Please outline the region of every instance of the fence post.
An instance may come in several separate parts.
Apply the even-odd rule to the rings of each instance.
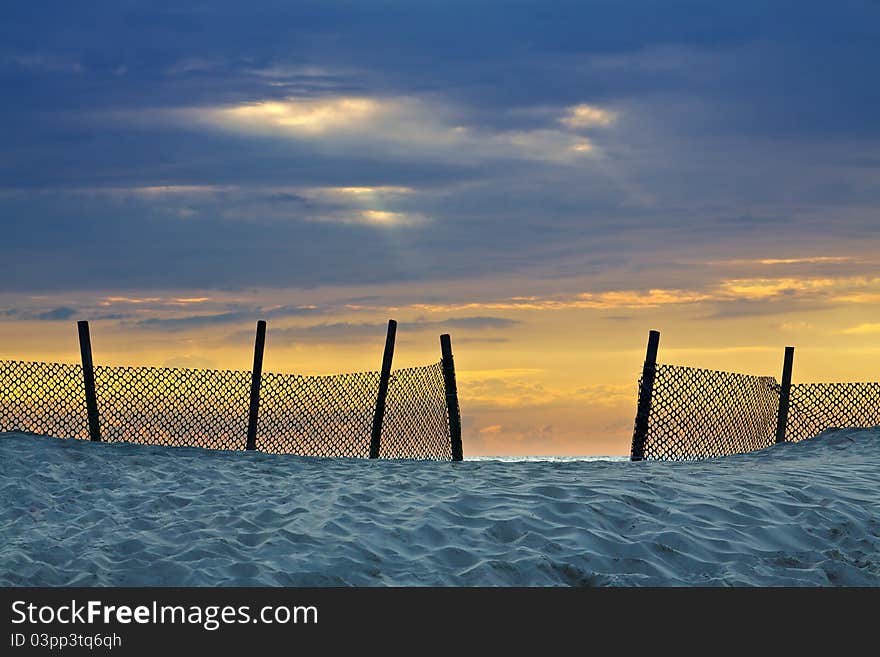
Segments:
[[[255,450],[261,381],[266,331],[266,321],[260,319],[257,323],[251,384],[246,446],[246,450]]]
[[[451,439],[452,461],[463,461],[463,451],[461,433],[461,422],[454,363],[451,345],[451,339],[449,334],[444,334],[440,336],[442,358],[442,370],[444,381],[445,393]]]
[[[794,350],[794,346],[787,346],[785,349],[783,369],[780,392],[780,397],[776,430],[775,443],[780,443],[785,442],[790,400],[791,385],[793,365]]]
[[[379,458],[380,445],[387,393],[390,377],[396,334],[397,322],[391,318],[388,323],[387,332],[375,409],[372,427],[369,458],[374,459]]]
[[[656,369],[656,363],[660,337],[660,331],[650,330],[649,335],[646,354],[639,391],[638,403],[631,452],[631,461],[639,461],[644,460],[644,450],[648,434],[650,413]]]
[[[88,321],[77,321],[86,402],[89,436],[92,441],[101,441],[99,418],[97,403],[93,361]]]

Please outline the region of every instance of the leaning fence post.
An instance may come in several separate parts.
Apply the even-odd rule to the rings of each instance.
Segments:
[[[660,331],[650,330],[649,335],[646,354],[639,391],[638,403],[631,452],[631,461],[644,461],[644,450],[648,435],[650,411],[652,400],[660,335]]]
[[[444,381],[445,393],[451,439],[452,461],[463,461],[463,453],[461,433],[461,422],[454,363],[451,345],[451,339],[449,334],[444,334],[440,336],[442,358],[442,370]]]
[[[94,369],[88,321],[77,321],[82,366],[88,421],[89,436],[92,441],[101,441],[99,418],[97,403]]]
[[[780,398],[778,412],[776,431],[775,442],[780,443],[785,442],[790,400],[791,385],[793,365],[794,349],[793,345],[785,347],[783,370],[780,391]]]
[[[397,322],[391,318],[388,323],[387,332],[375,409],[372,426],[369,459],[375,459],[379,458],[380,443],[388,388],[389,384],[396,334]]]
[[[266,321],[262,320],[257,322],[251,385],[246,446],[246,450],[255,450],[261,380],[266,331]]]

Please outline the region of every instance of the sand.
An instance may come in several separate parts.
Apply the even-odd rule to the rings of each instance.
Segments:
[[[880,585],[880,428],[830,431],[808,441],[710,461],[682,463],[468,461],[456,463],[333,460],[182,448],[104,444],[18,434],[0,434],[0,584],[41,586],[88,585],[357,585],[516,586],[669,585]]]

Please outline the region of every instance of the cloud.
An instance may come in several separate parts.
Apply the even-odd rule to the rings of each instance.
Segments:
[[[255,322],[259,319],[268,319],[307,316],[315,313],[319,310],[313,306],[272,306],[262,307],[242,308],[225,312],[166,317],[152,317],[140,320],[136,323],[141,327],[172,331],[195,329],[219,325],[224,325],[247,322]]]
[[[439,325],[444,325],[459,328],[476,330],[495,329],[505,329],[510,328],[520,323],[519,321],[507,318],[487,316],[473,316],[469,317],[449,318],[440,322],[432,321],[423,321],[416,323],[423,328],[433,328]]]
[[[335,187],[313,188],[311,193],[326,194],[333,196],[353,196],[358,197],[367,196],[411,194],[414,190],[410,187],[381,185],[379,186]]]
[[[429,221],[428,217],[418,213],[396,212],[385,210],[369,210],[345,211],[335,214],[322,214],[306,216],[309,221],[345,224],[356,224],[382,227],[413,226],[425,223]]]
[[[880,288],[880,278],[868,276],[844,276],[820,278],[768,278],[764,277],[724,279],[717,281],[708,281],[703,289],[635,289],[611,290],[564,295],[516,297],[496,300],[450,303],[413,303],[412,308],[428,312],[453,312],[467,310],[479,310],[540,311],[582,309],[604,310],[619,309],[639,310],[675,306],[715,304],[717,310],[701,319],[713,319],[786,313],[795,308],[802,310],[821,310],[843,303],[856,304],[871,304],[880,293],[870,291]],[[779,301],[785,301],[789,305],[781,305]]]
[[[11,320],[28,321],[61,321],[70,319],[77,315],[78,311],[71,307],[56,307],[46,310],[35,310],[31,308],[24,309],[20,308],[11,308],[0,310],[0,316]]]
[[[847,328],[841,331],[843,334],[858,335],[866,335],[880,333],[880,323],[864,323]]]
[[[614,112],[604,109],[586,104],[580,104],[569,108],[566,116],[560,119],[560,122],[571,128],[600,127],[608,126],[615,120],[616,116]]]
[[[215,125],[229,130],[299,136],[315,136],[350,131],[361,132],[378,125],[384,120],[400,117],[401,111],[398,100],[379,100],[363,97],[340,97],[336,98],[289,98],[282,101],[265,101],[229,107],[185,110],[197,121]]]
[[[66,307],[59,307],[48,311],[36,314],[35,319],[46,321],[57,321],[69,319],[78,313],[75,309]]]
[[[495,301],[454,303],[446,304],[420,303],[412,304],[413,308],[430,312],[453,312],[463,310],[490,309],[499,310],[533,310],[608,309],[623,308],[627,309],[654,308],[666,305],[693,304],[711,299],[711,295],[706,292],[683,290],[649,289],[647,290],[613,290],[602,292],[586,292],[570,296],[560,296],[553,298],[535,296],[527,297],[513,297],[508,299]]]
[[[255,314],[242,311],[231,311],[231,312],[197,315],[192,315],[181,317],[154,317],[138,321],[138,325],[147,328],[166,330],[181,330],[241,322],[255,318]]]
[[[850,257],[840,256],[817,256],[815,257],[789,258],[769,259],[763,259],[756,261],[760,264],[774,265],[797,264],[811,264],[848,262],[854,259]]]
[[[302,326],[278,328],[270,331],[274,336],[296,341],[327,342],[335,342],[341,339],[371,339],[385,334],[387,324],[383,322],[347,322],[331,322]],[[486,316],[451,317],[444,320],[433,320],[419,319],[400,321],[398,325],[398,337],[405,333],[433,331],[439,333],[456,329],[466,332],[466,336],[456,340],[460,341],[473,340],[489,341],[493,338],[467,336],[469,332],[495,331],[508,329],[518,325],[519,321],[506,318]]]
[[[743,267],[848,267],[856,264],[828,260],[865,252],[876,235],[877,188],[872,157],[880,136],[878,99],[864,91],[863,62],[877,60],[878,44],[853,27],[876,23],[877,8],[847,4],[820,18],[808,10],[784,23],[767,20],[774,8],[750,2],[710,8],[674,0],[664,6],[637,3],[648,29],[632,30],[631,12],[615,5],[569,4],[541,17],[541,30],[534,30],[536,3],[516,3],[501,10],[483,3],[450,7],[437,3],[373,5],[354,11],[339,2],[274,4],[260,13],[224,0],[171,14],[136,0],[131,12],[109,5],[86,23],[72,6],[58,6],[50,17],[35,6],[18,6],[0,28],[5,155],[0,161],[0,214],[13,217],[0,250],[9,271],[0,288],[7,291],[104,289],[108,280],[135,297],[146,288],[370,284],[469,277],[565,276],[603,258],[628,280],[617,288],[701,291],[714,275],[682,281],[668,264],[686,256],[704,261],[737,254],[763,262]],[[103,254],[84,268],[78,255],[88,249]]]
[[[769,258],[743,259],[736,259],[712,261],[707,264],[736,265],[743,265],[747,266],[760,265],[791,265],[814,264],[829,264],[848,263],[856,261],[856,258],[849,256],[807,256],[803,257]]]
[[[290,97],[225,106],[190,107],[111,114],[107,116],[119,122],[149,123],[159,121],[244,135],[283,138],[309,143],[323,152],[338,153],[347,148],[368,149],[385,157],[407,157],[417,153],[420,158],[445,160],[460,158],[464,155],[482,160],[495,159],[545,160],[561,164],[576,164],[583,156],[592,155],[597,148],[591,141],[557,128],[552,121],[526,127],[508,127],[469,123],[468,110],[436,95],[430,96],[348,96]],[[583,104],[570,110],[571,115],[562,121],[570,127],[607,126],[613,119],[613,113]],[[340,189],[356,190],[360,186],[348,186]],[[400,189],[405,186],[390,185],[383,187]]]

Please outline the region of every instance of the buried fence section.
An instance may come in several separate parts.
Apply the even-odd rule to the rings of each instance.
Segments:
[[[854,382],[850,383],[814,383],[796,384],[791,387],[791,398],[785,440],[793,442],[812,437],[829,428],[860,427],[869,427],[880,426],[880,382]]]

